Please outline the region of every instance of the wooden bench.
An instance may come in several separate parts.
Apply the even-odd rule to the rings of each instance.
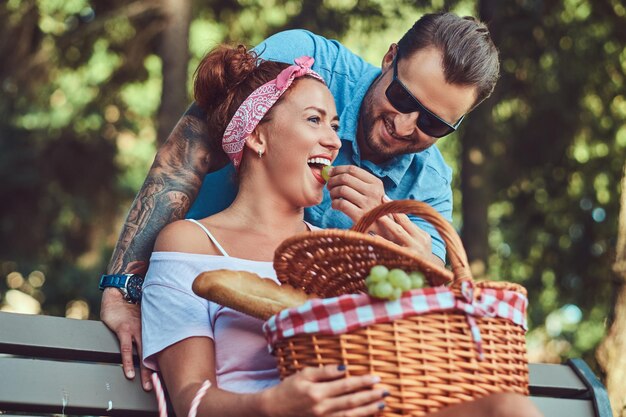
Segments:
[[[119,349],[116,337],[100,321],[84,321],[46,316],[31,316],[0,312],[0,415],[6,417],[16,415],[48,415],[52,414],[139,417],[158,416],[154,393],[145,393],[140,385],[138,373],[134,381],[127,381],[121,370]],[[612,417],[606,390],[582,360],[573,360],[564,365],[530,364],[530,387],[531,397],[546,417]]]

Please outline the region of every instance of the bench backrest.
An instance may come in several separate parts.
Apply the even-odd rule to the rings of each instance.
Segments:
[[[116,337],[99,321],[84,321],[46,316],[31,316],[0,312],[0,412],[25,412],[32,413],[139,417],[158,415],[154,394],[142,390],[138,375],[133,382],[126,379],[121,370],[119,348]],[[530,364],[530,390],[532,399],[547,417],[556,416],[579,417],[612,417],[605,390],[583,361],[574,361],[564,365],[542,364]]]

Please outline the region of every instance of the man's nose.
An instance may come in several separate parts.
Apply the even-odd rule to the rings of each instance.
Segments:
[[[410,136],[415,132],[417,119],[419,115],[419,111],[406,114],[402,113],[397,114],[394,119],[394,125],[395,133],[399,136],[406,137]]]

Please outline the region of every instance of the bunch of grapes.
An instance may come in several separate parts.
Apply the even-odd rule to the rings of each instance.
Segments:
[[[391,270],[382,265],[375,265],[371,270],[365,281],[368,288],[368,293],[374,297],[383,299],[396,300],[406,291],[423,288],[426,284],[425,276],[419,271],[411,272],[407,274],[405,271],[396,268]]]

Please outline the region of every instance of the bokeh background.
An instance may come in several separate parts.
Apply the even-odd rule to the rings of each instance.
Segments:
[[[338,40],[377,66],[386,50],[425,12],[447,9],[461,15],[475,15],[488,23],[501,55],[502,75],[494,95],[467,118],[459,132],[438,142],[454,172],[454,224],[462,234],[476,276],[518,282],[529,288],[531,330],[527,338],[532,361],[555,361],[582,356],[598,370],[596,349],[607,333],[623,281],[611,270],[616,256],[620,186],[626,152],[626,8],[622,0],[449,0],[413,1],[391,0],[131,0],[7,0],[0,2],[0,306],[1,310],[57,315],[83,319],[99,317],[98,277],[105,269],[128,208],[146,174],[158,147],[189,103],[193,71],[201,56],[219,42],[242,43],[252,46],[273,33],[288,28],[304,28]]]

